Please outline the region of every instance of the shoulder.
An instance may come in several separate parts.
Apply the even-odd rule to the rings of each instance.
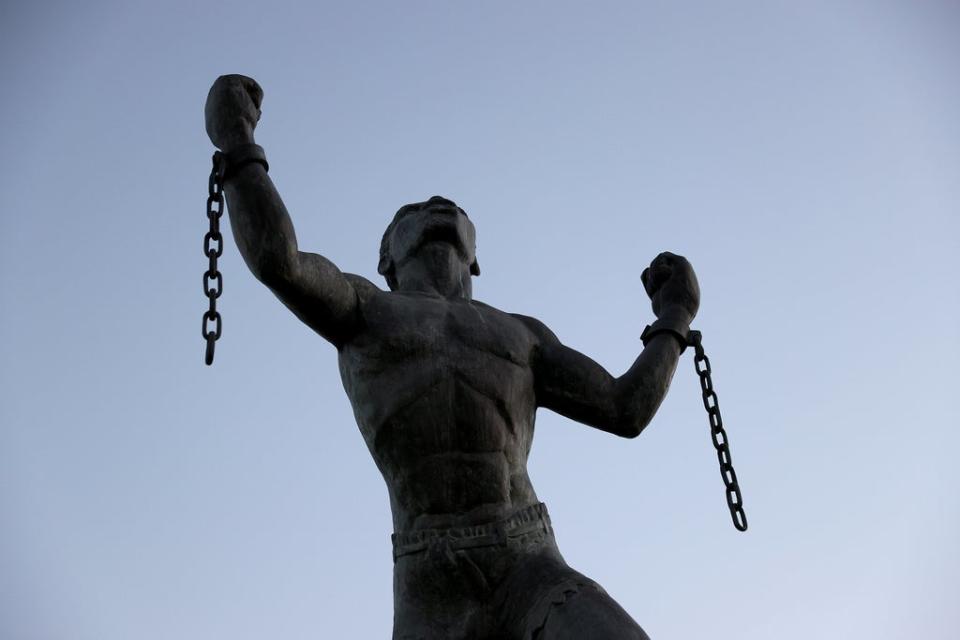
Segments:
[[[510,313],[509,315],[520,322],[532,333],[539,343],[544,344],[555,343],[559,341],[556,335],[541,321],[533,317],[515,313]]]
[[[375,295],[386,293],[365,277],[356,274],[348,273],[343,273],[344,277],[356,292],[361,303],[365,302]]]

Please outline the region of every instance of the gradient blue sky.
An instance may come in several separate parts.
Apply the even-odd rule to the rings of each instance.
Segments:
[[[697,268],[704,296],[700,318],[752,527],[744,536],[730,525],[689,354],[659,415],[641,438],[627,442],[542,412],[529,467],[539,494],[549,504],[567,561],[605,585],[655,639],[957,638],[960,595],[960,422],[957,364],[960,360],[960,9],[956,2],[809,2],[750,3],[596,2],[211,3],[207,2],[7,2],[0,6],[0,509],[0,638],[14,640],[150,640],[386,638],[392,625],[390,519],[385,489],[358,433],[338,376],[334,350],[304,327],[247,273],[231,241],[225,254],[224,333],[213,368],[203,366],[200,334],[203,210],[210,152],[201,119],[206,91],[219,73],[244,73],[259,79],[266,93],[259,135],[304,247],[374,281],[380,234],[398,205],[439,194],[458,200],[476,222],[483,275],[474,282],[478,300],[541,318],[567,343],[621,374],[640,349],[639,333],[652,316],[638,274],[663,249],[685,254]]]

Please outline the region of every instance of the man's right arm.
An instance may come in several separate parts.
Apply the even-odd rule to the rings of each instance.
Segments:
[[[254,275],[274,292],[280,300],[304,322],[336,346],[342,345],[358,330],[360,317],[357,293],[350,281],[333,263],[319,255],[299,251],[293,225],[281,198],[262,164],[251,162],[232,170],[224,185],[232,231],[244,260]],[[207,130],[213,144],[225,152],[253,142],[253,130],[259,117],[259,106],[262,92],[253,79],[234,75],[219,77],[211,89],[206,106]]]

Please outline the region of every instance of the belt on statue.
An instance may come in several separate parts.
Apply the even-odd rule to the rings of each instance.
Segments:
[[[394,561],[403,556],[419,553],[435,546],[443,546],[453,550],[459,550],[493,546],[505,546],[510,538],[515,538],[538,532],[553,533],[545,503],[539,503],[520,510],[503,520],[474,526],[445,529],[425,529],[394,533],[392,537]]]

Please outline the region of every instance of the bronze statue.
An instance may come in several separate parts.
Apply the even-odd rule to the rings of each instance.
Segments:
[[[300,251],[289,215],[267,172],[262,150],[253,141],[263,92],[253,79],[232,74],[220,77],[211,88],[206,105],[206,127],[212,143],[224,152],[226,167],[224,186],[233,233],[247,266],[294,314],[337,348],[342,379],[363,437],[386,482],[393,515],[395,639],[613,639],[648,638],[641,628],[598,584],[568,566],[557,549],[546,508],[537,497],[526,469],[537,409],[543,406],[581,423],[626,438],[637,437],[653,417],[666,393],[699,303],[698,281],[687,259],[668,253],[658,255],[640,277],[658,319],[645,335],[646,346],[627,372],[616,379],[590,358],[562,344],[544,324],[531,317],[501,311],[472,299],[471,277],[479,275],[473,223],[455,203],[439,196],[401,207],[383,235],[378,272],[386,278],[388,292],[360,276],[344,273],[323,256]]]

